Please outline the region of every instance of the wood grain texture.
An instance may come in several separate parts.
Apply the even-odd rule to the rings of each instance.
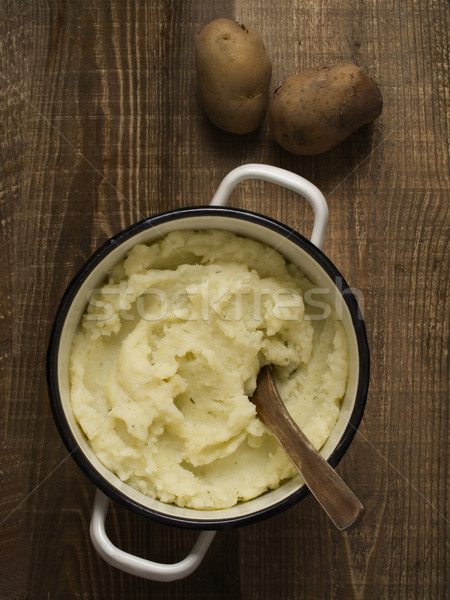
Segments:
[[[0,389],[0,599],[71,599],[175,598],[256,600],[279,599],[443,599],[449,596],[448,483],[449,364],[448,357],[449,190],[448,57],[449,5],[443,0],[288,2],[201,2],[101,0],[1,1],[0,6]],[[197,573],[173,584],[146,582],[107,567],[92,548],[88,531],[94,488],[66,453],[49,411],[45,380],[45,352],[53,315],[66,285],[95,248],[120,229],[146,216],[174,207],[207,204],[225,173],[244,162],[265,162],[292,170],[313,181],[328,198],[330,219],[325,251],[355,290],[364,312],[372,356],[371,388],[362,425],[338,470],[365,505],[366,513],[360,527],[347,534],[336,532],[311,497],[275,518],[237,530],[218,534]],[[194,38],[198,31],[215,17],[227,17],[249,23],[262,34],[273,60],[272,89],[299,70],[334,61],[353,61],[367,69],[381,85],[385,103],[382,117],[372,126],[362,128],[333,151],[314,157],[297,157],[282,150],[270,138],[266,125],[244,138],[221,132],[209,123],[199,107],[195,91]],[[194,532],[169,529],[114,506],[107,523],[111,538],[123,548],[157,560],[177,561],[193,545]],[[291,193],[266,183],[247,182],[232,194],[231,203],[270,215],[308,235],[312,225],[311,210]]]

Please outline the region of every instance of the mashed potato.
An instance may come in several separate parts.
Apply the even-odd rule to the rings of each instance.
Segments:
[[[275,365],[274,377],[290,413],[317,449],[324,444],[335,424],[349,373],[346,333],[330,307],[316,315],[304,300],[313,284],[294,266],[287,264],[280,254],[258,242],[221,231],[193,232],[174,232],[152,245],[136,245],[124,260],[113,269],[103,286],[94,292],[73,343],[71,358],[71,399],[73,412],[98,459],[122,480],[147,495],[167,503],[199,509],[226,508],[255,497],[297,474],[287,456],[257,417],[249,397],[254,392],[259,367],[268,363]]]

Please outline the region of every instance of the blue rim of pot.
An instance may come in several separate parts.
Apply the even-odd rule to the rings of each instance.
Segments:
[[[340,291],[351,315],[359,353],[359,371],[355,402],[350,418],[343,434],[327,461],[335,468],[352,442],[363,416],[368,391],[370,371],[370,354],[364,321],[354,295],[336,267],[321,250],[294,229],[274,219],[252,211],[230,207],[200,206],[171,210],[142,220],[117,233],[96,250],[72,279],[61,299],[54,319],[49,339],[46,362],[47,386],[51,410],[60,436],[71,456],[82,470],[99,489],[115,502],[137,513],[164,524],[183,528],[216,530],[232,528],[250,524],[271,517],[296,504],[309,493],[308,487],[303,486],[275,504],[252,513],[229,518],[221,519],[219,509],[217,520],[202,520],[199,511],[199,518],[187,518],[165,514],[135,502],[116,488],[99,473],[81,450],[66,418],[61,399],[58,377],[58,359],[61,336],[66,318],[72,303],[83,283],[95,267],[111,252],[135,235],[151,228],[157,227],[167,222],[194,216],[230,217],[245,220],[264,226],[287,238],[309,254],[325,271]]]

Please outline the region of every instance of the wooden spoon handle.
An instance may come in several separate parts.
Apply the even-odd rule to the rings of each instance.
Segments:
[[[363,515],[364,509],[361,503],[336,472],[310,442],[297,425],[290,415],[281,399],[268,369],[264,368],[261,377],[267,377],[266,385],[257,385],[257,398],[252,398],[256,406],[258,415],[267,426],[285,451],[310,490],[335,525],[340,530],[347,530],[355,525]]]

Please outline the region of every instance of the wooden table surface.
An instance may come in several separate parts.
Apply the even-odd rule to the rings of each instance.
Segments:
[[[239,1],[69,1],[0,0],[0,230],[1,234],[0,343],[1,404],[0,421],[0,599],[9,599],[262,599],[443,599],[449,597],[448,343],[449,201],[448,52],[449,4],[444,0]],[[207,204],[224,175],[236,166],[251,162],[274,164],[306,177],[322,190],[329,204],[330,219],[324,251],[355,290],[364,314],[371,351],[371,385],[362,425],[338,470],[367,507],[363,523],[349,534],[336,531],[311,496],[274,518],[217,535],[200,568],[188,578],[174,583],[157,583],[130,576],[108,566],[93,549],[88,530],[95,487],[68,456],[50,414],[45,378],[45,354],[52,321],[64,288],[89,255],[111,235],[146,216],[177,207]],[[223,133],[209,123],[197,103],[195,84],[194,41],[202,26],[220,16],[250,24],[262,34],[273,62],[272,90],[297,71],[337,61],[355,62],[372,74],[382,87],[384,112],[373,126],[364,127],[330,153],[301,158],[285,152],[270,139],[266,121],[258,131],[243,137]],[[165,527],[113,505],[107,522],[110,535],[123,549],[160,561],[178,561],[194,543],[196,532]],[[310,235],[312,212],[290,192],[266,183],[242,183],[230,203],[267,214]]]

